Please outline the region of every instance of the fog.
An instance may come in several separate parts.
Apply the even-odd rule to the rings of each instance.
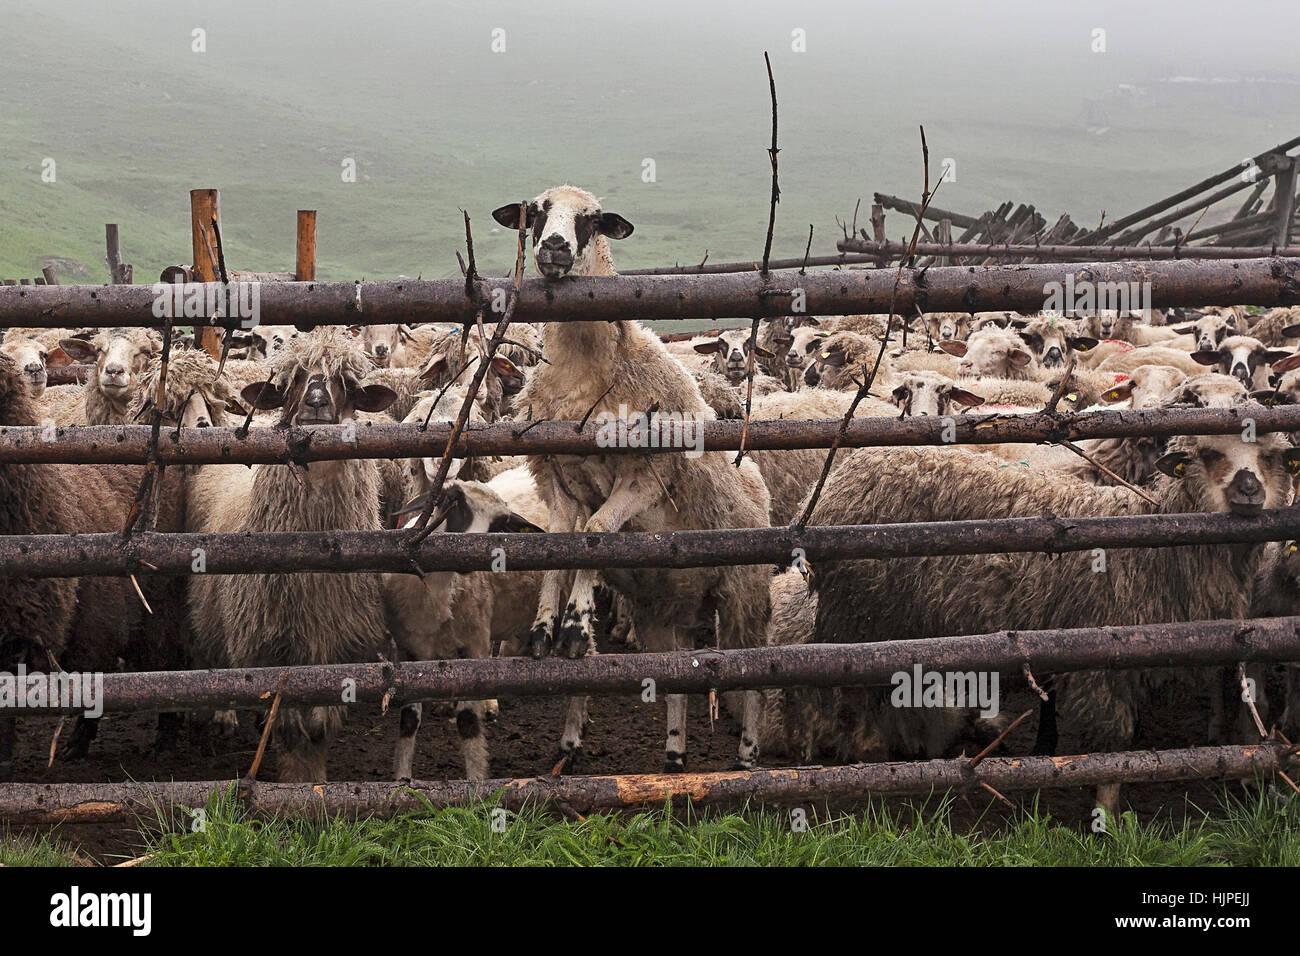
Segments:
[[[0,275],[34,275],[52,255],[80,263],[101,279],[103,222],[122,222],[124,250],[142,282],[168,264],[189,261],[188,189],[218,186],[232,264],[257,270],[290,267],[295,208],[318,208],[322,278],[452,275],[468,210],[485,266],[503,272],[511,258],[510,237],[494,229],[489,210],[566,180],[588,187],[638,227],[617,253],[623,267],[760,256],[768,211],[770,110],[763,52],[770,52],[780,106],[780,186],[775,255],[801,255],[811,223],[814,253],[829,253],[859,198],[863,225],[873,190],[916,198],[923,183],[918,125],[927,129],[933,181],[945,159],[955,171],[934,204],[973,215],[1011,198],[1092,226],[1104,211],[1112,219],[1300,133],[1300,85],[1294,55],[1300,11],[1295,2],[930,2],[925,4],[725,2],[592,3],[232,2],[26,3],[0,0]],[[911,231],[903,216],[886,219],[892,239]],[[40,176],[49,158],[58,164],[54,183]]]

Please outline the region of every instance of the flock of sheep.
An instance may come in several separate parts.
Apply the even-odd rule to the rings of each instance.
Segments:
[[[760,566],[529,572],[205,575],[131,579],[37,579],[5,583],[0,668],[96,670],[290,665],[368,661],[395,648],[400,659],[481,658],[495,654],[578,657],[594,652],[599,618],[639,650],[888,640],[995,631],[1294,614],[1300,589],[1294,544],[1213,545],[1112,551],[1097,572],[1093,557],[1008,554],[819,563],[812,575]],[[1103,314],[1080,319],[1000,313],[932,314],[912,318],[907,336],[880,315],[766,320],[752,350],[747,329],[667,343],[635,321],[512,324],[474,399],[472,420],[576,420],[619,408],[691,415],[702,421],[741,417],[753,367],[753,419],[844,417],[863,373],[886,350],[859,416],[1014,414],[1039,410],[1057,393],[1064,407],[1211,407],[1300,401],[1300,309],[1255,315],[1231,309],[1179,315]],[[176,427],[220,426],[251,412],[255,424],[314,426],[356,420],[420,422],[455,418],[483,349],[479,331],[438,324],[305,331],[261,326],[241,335],[222,375],[208,354],[182,345],[172,353],[161,408],[154,408],[161,342],[153,330],[7,330],[0,355],[0,425],[128,424],[156,412]],[[1300,456],[1287,435],[1085,441],[1086,459],[1055,445],[866,448],[840,455],[811,516],[812,525],[1225,510],[1245,515],[1291,505]],[[724,529],[787,523],[800,514],[825,461],[825,450],[751,451],[737,467],[730,453],[518,457],[453,461],[438,532]],[[438,459],[168,467],[155,520],[159,532],[379,530],[409,524],[429,497]],[[741,721],[738,766],[756,767],[763,749],[807,762],[831,753],[840,761],[944,756],[970,735],[989,740],[1006,722],[957,707],[894,708],[887,688],[798,689],[726,695]],[[141,479],[142,466],[7,465],[0,469],[0,534],[120,531]],[[1210,742],[1250,733],[1218,668],[1059,674],[1054,699],[1063,722],[1096,749],[1129,748],[1141,712],[1177,683],[1211,688]],[[537,270],[547,278],[615,274],[610,243],[633,229],[585,190],[561,185],[530,202],[493,213],[505,228],[530,227]],[[282,707],[273,732],[282,780],[321,780],[346,707]],[[486,778],[490,764],[484,728],[496,701],[458,701],[454,712],[468,778]],[[668,696],[665,759],[670,771],[686,767],[686,697]],[[421,706],[402,708],[394,777],[413,776]],[[45,387],[50,356],[95,365],[87,385]],[[561,751],[578,759],[589,702],[570,700]],[[1300,668],[1288,667],[1282,730],[1295,737],[1300,723]],[[82,717],[63,745],[70,756],[86,753],[96,722]],[[0,780],[12,776],[13,719],[0,720]],[[160,743],[174,743],[181,714],[159,716]],[[233,711],[190,716],[229,731]],[[1098,800],[1114,810],[1119,787],[1108,786]]]

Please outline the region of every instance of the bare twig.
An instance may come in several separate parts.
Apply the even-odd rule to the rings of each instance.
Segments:
[[[1246,676],[1244,662],[1238,662],[1236,672],[1238,682],[1242,690],[1242,699],[1247,705],[1249,711],[1254,721],[1261,738],[1268,738],[1268,733],[1265,728],[1255,703],[1255,694],[1251,689]]]
[[[1029,710],[1022,714],[999,734],[994,740],[970,761],[969,768],[973,770],[984,758],[994,751],[999,744],[1021,723],[1029,717],[1033,711]]]
[[[1062,439],[1057,444],[1076,454],[1124,487],[1140,496],[1152,504],[1159,505],[1159,501],[1139,487],[1129,482],[1101,463],[1097,459],[1069,440]]]
[[[1042,701],[1047,702],[1050,698],[1048,693],[1037,683],[1031,670],[1028,662],[1022,663],[1022,672],[1030,688]]]
[[[289,670],[282,673],[270,710],[266,719],[253,762],[244,779],[250,781],[256,779],[281,701],[283,691],[289,676]]]

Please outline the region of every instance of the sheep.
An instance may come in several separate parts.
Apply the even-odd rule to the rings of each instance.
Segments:
[[[1203,372],[1202,364],[1190,354],[1179,349],[1161,346],[1144,346],[1110,355],[1094,367],[1099,370],[1126,374],[1143,365],[1165,365],[1177,368],[1190,376]],[[1105,347],[1104,342],[1099,348]]]
[[[788,524],[798,513],[798,504],[821,474],[826,457],[826,449],[753,450],[750,455],[757,465],[770,495],[771,522],[775,525]],[[761,420],[802,419],[843,419],[854,397],[851,393],[813,387],[792,393],[777,393],[754,400],[753,418]],[[896,408],[874,398],[864,398],[855,412],[855,417],[877,417],[894,416]]]
[[[23,375],[33,398],[39,398],[45,390],[47,382],[47,363],[49,356],[47,349],[36,339],[14,334],[14,330],[9,330],[5,335],[0,351],[14,362]]]
[[[802,325],[790,334],[790,345],[779,357],[783,363],[783,375],[793,393],[805,385],[803,376],[830,333],[816,325]]]
[[[920,371],[897,376],[897,384],[890,393],[890,401],[899,407],[904,416],[941,416],[949,414],[955,404],[964,408],[984,404],[988,399],[972,392],[936,372]]]
[[[405,326],[398,324],[352,326],[348,331],[360,336],[365,353],[378,368],[401,367],[406,366],[405,342],[410,332]]]
[[[1077,335],[1073,324],[1067,320],[1050,317],[1035,317],[1016,327],[1017,333],[1029,348],[1042,370],[1064,367],[1077,348],[1084,351],[1097,345],[1097,340],[1084,336]]]
[[[493,578],[516,572],[466,572],[432,572],[419,577],[409,574],[383,574],[382,589],[387,625],[401,658],[409,660],[484,659],[491,657],[494,641],[515,636],[513,631],[495,631]],[[458,481],[447,484],[443,500],[445,515],[434,533],[508,533],[540,532],[541,528],[512,511],[508,503],[488,484]],[[485,715],[485,701],[457,701],[455,711],[467,779],[480,780],[488,777],[488,754],[482,726]],[[416,738],[422,715],[422,703],[414,702],[403,705],[394,768],[395,779],[411,779]],[[528,575],[536,595],[538,575]]]
[[[90,341],[76,338],[64,338],[59,345],[75,360],[94,364],[95,368],[80,394],[78,401],[45,402],[44,406],[50,417],[58,424],[77,424],[100,425],[129,423],[129,407],[142,373],[162,348],[157,333],[141,328],[116,328],[102,331]]]
[[[1233,377],[1216,373],[1202,373],[1188,377],[1182,382],[1172,387],[1161,404],[1167,407],[1225,408],[1246,402],[1247,393],[1239,380]]]
[[[721,331],[717,336],[698,341],[693,346],[695,352],[705,355],[712,355],[716,371],[734,385],[746,380],[748,370],[750,350],[750,331],[742,328]],[[770,359],[774,357],[769,351],[755,343],[754,348],[755,355]]]
[[[885,383],[895,374],[890,356],[880,356],[881,344],[853,331],[840,331],[821,340],[819,349],[813,353],[811,363],[804,369],[804,383],[808,386],[831,390],[854,389],[858,387],[854,379],[867,373],[880,361],[876,374],[876,382]]]
[[[959,359],[942,351],[929,352],[922,349],[892,349],[888,354],[889,365],[895,375],[915,371],[932,371],[954,380],[959,377]]]
[[[1211,313],[1193,322],[1172,327],[1179,335],[1192,337],[1192,351],[1215,351],[1227,336],[1235,334],[1234,328],[1235,324],[1230,315]]]
[[[970,335],[973,316],[969,313],[953,312],[936,312],[926,314],[924,318],[927,330],[931,339],[936,342],[952,340],[963,341]]]
[[[966,410],[973,414],[980,414],[989,409],[983,406],[1010,406],[1021,409],[1036,411],[1043,409],[1050,399],[1053,393],[1051,388],[1041,382],[1021,379],[1008,379],[981,376],[973,379],[960,379],[963,385],[967,386],[984,399],[983,403],[978,403]]]
[[[1269,543],[1266,556],[1255,580],[1251,617],[1291,616],[1300,613],[1300,545],[1295,541]],[[1287,663],[1285,669],[1284,710],[1279,721],[1279,729],[1290,740],[1300,739],[1300,663]],[[1256,688],[1262,691],[1263,681],[1256,677]],[[1264,705],[1263,694],[1259,693],[1258,707]],[[1260,710],[1262,718],[1266,710]]]
[[[1220,373],[1229,374],[1239,379],[1247,390],[1267,389],[1272,365],[1290,357],[1293,353],[1280,349],[1270,349],[1258,339],[1251,336],[1237,335],[1227,337],[1213,350],[1205,350],[1192,353],[1192,359],[1203,366],[1215,367]]]
[[[1099,367],[1101,363],[1114,356],[1128,353],[1133,351],[1137,348],[1132,343],[1113,339],[1107,339],[1100,342],[1095,346],[1085,351],[1078,351],[1077,360],[1079,366],[1092,369]]]
[[[1115,384],[1100,397],[1109,405],[1128,401],[1130,408],[1153,408],[1161,404],[1172,389],[1186,380],[1188,376],[1180,369],[1164,365],[1145,365],[1137,368],[1123,381]]]
[[[768,525],[768,495],[757,466],[747,459],[736,468],[726,452],[705,452],[694,459],[675,453],[646,458],[638,455],[529,457],[529,467],[550,512],[549,530],[596,533],[629,530],[762,527]],[[679,414],[698,424],[715,419],[688,373],[669,355],[659,337],[631,319],[608,322],[556,322],[545,325],[544,350],[550,362],[534,369],[518,399],[522,407],[532,406],[534,417],[574,421],[589,413],[619,415],[619,409]],[[607,569],[602,576],[630,603],[640,642],[650,652],[690,647],[695,636],[712,632],[715,613],[718,644],[725,648],[759,644],[768,620],[768,587],[762,566],[680,570]],[[492,217],[505,228],[532,227],[535,268],[550,282],[570,275],[615,275],[609,240],[626,238],[634,228],[624,217],[603,210],[593,194],[570,185],[550,188],[527,205],[527,223],[519,223],[519,205],[497,208]],[[577,570],[568,601],[562,605],[563,572],[546,572],[527,650],[534,656],[582,657],[593,644],[594,570]],[[685,697],[669,694],[665,762],[669,771],[685,769]],[[738,762],[748,768],[757,764],[758,697],[748,694]],[[583,706],[571,706],[561,749],[572,758],[580,752]]]
[[[1009,379],[1036,379],[1040,368],[1032,352],[1016,332],[990,324],[971,334],[965,342],[950,341],[939,343],[941,350],[961,359],[957,370],[960,377],[989,377]]]
[[[1245,323],[1239,316],[1236,310],[1231,310],[1224,316],[1225,322],[1231,322],[1229,334],[1248,334],[1270,347],[1293,348],[1300,344],[1300,307],[1282,307],[1269,310],[1251,324],[1248,331],[1244,328]]]
[[[1097,310],[1079,319],[1079,334],[1100,340],[1116,339],[1126,341],[1138,346],[1169,343],[1178,338],[1176,330],[1141,323],[1142,312],[1135,310]]]
[[[1231,544],[1109,551],[1107,573],[1066,573],[1059,558],[1030,553],[820,562],[814,574],[818,605],[815,639],[819,642],[859,642],[995,631],[1003,628],[1036,629],[1245,617],[1249,608],[1249,584],[1264,555],[1259,544]],[[1069,477],[1001,467],[996,458],[965,449],[907,448],[857,450],[830,476],[811,523],[837,525],[1016,517],[1046,513],[1063,516],[1229,511],[1247,515],[1289,504],[1291,478],[1300,473],[1300,451],[1273,434],[1248,443],[1235,436],[1175,437],[1158,465],[1163,475],[1154,485],[1155,506],[1126,488],[1099,488]],[[836,728],[832,741],[841,757],[852,759],[879,729],[891,755],[922,753],[937,756],[951,744],[967,716],[944,707],[910,713],[888,706],[888,691],[846,688],[837,692],[838,707],[793,706],[786,718],[803,720],[810,748]],[[1156,678],[1148,672],[1075,673],[1058,679],[1059,709],[1095,749],[1132,746],[1134,719]],[[1113,813],[1118,800],[1118,786],[1100,787],[1099,803]],[[935,581],[969,582],[969,586],[935,589]]]
[[[190,582],[190,617],[195,633],[195,654],[209,667],[338,663],[372,660],[383,640],[385,625],[378,574],[285,574],[265,573],[245,576],[195,575]],[[379,472],[372,459],[313,462],[304,474],[294,474],[284,465],[239,466],[209,465],[198,468],[188,481],[187,526],[196,532],[379,530]],[[258,410],[280,409],[279,426],[333,424],[352,418],[357,411],[380,412],[396,398],[390,388],[364,380],[373,367],[354,339],[338,329],[325,328],[292,340],[270,364],[270,382],[245,386],[241,398]],[[328,749],[342,720],[342,707],[282,708],[273,734],[280,752],[280,779],[287,781],[325,780]]]

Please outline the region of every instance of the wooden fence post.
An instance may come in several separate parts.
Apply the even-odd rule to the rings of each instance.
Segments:
[[[1274,241],[1279,247],[1289,244],[1293,225],[1292,221],[1296,207],[1297,171],[1300,164],[1295,158],[1291,158],[1287,166],[1279,170],[1275,175],[1275,189],[1277,217],[1277,224]]]
[[[190,191],[192,235],[193,277],[195,282],[215,282],[218,278],[215,257],[216,241],[212,226],[214,218],[220,226],[219,189],[197,189]],[[218,329],[199,326],[194,326],[195,345],[207,351],[215,359],[219,360],[221,351],[221,335]]]
[[[297,232],[295,281],[313,281],[316,277],[316,210],[297,210]]]

